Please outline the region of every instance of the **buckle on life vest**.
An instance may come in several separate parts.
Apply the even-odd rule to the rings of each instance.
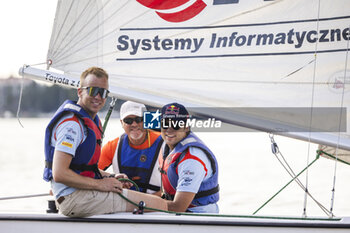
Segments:
[[[170,200],[174,200],[174,195],[171,195],[165,192],[163,192],[161,196],[162,199]]]
[[[159,166],[158,171],[162,174],[167,175],[167,172],[161,168]]]

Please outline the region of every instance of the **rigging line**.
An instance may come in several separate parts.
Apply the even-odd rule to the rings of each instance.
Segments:
[[[337,145],[335,149],[335,156],[334,169],[333,182],[332,193],[330,209],[331,213],[333,213],[334,204],[335,192],[336,177],[337,169],[337,165],[339,148],[338,145],[339,145],[341,128],[342,118],[341,116],[342,114],[344,103],[345,87],[347,71],[348,62],[349,48],[349,39],[347,42],[347,48],[345,60],[344,73],[343,87],[341,101],[340,115],[338,132]],[[349,25],[349,29],[350,31],[350,27]]]
[[[302,189],[307,193],[312,200],[316,203],[325,214],[330,217],[333,216],[330,211],[328,211],[326,207],[325,207],[318,201],[313,196],[306,188],[302,183],[298,177],[301,174],[296,175],[292,168],[289,165],[282,153],[279,149],[277,143],[275,142],[273,134],[270,134],[270,136],[272,151],[276,158],[291,177],[300,187]],[[278,157],[279,154],[283,161]],[[308,164],[307,168],[310,167],[310,164]]]
[[[37,66],[46,64],[46,62],[41,62],[43,63],[38,63],[29,65],[25,65],[26,67],[29,66],[34,67],[32,66]]]
[[[114,29],[110,32],[106,34],[103,35],[95,40],[94,40],[87,44],[73,51],[74,52],[69,51],[72,49],[84,39],[86,38],[84,37],[83,37],[78,41],[77,41],[71,46],[69,48],[67,47],[58,54],[56,58],[54,59],[58,61],[63,60],[81,50],[96,42],[113,33],[120,28],[115,28],[117,29]],[[127,1],[126,3],[115,11],[109,16],[103,20],[100,24],[91,29],[90,31],[85,34],[88,35],[94,31],[101,25],[102,25],[110,19],[126,6],[131,1]],[[72,52],[70,53],[62,58],[62,56],[68,51]],[[84,28],[85,28],[87,24],[86,24]],[[103,9],[105,6],[104,4]]]
[[[108,123],[111,115],[115,106],[117,99],[116,97],[112,97],[111,99],[110,106],[108,110],[107,115],[106,114],[105,118],[102,129],[103,129],[103,136],[104,138],[105,134],[107,126]]]
[[[301,174],[309,167],[319,159],[319,154],[317,154],[316,158],[306,167],[296,175],[291,177],[293,178],[277,192],[270,198],[252,214],[254,215],[259,211],[265,206],[274,198],[285,189],[288,185],[294,181],[296,181]],[[277,145],[274,141],[273,136],[274,135],[270,134],[271,146],[272,152],[276,157],[281,164],[281,161],[276,154],[276,153],[280,153],[280,152]],[[308,194],[315,202],[327,216],[331,216],[325,207],[320,203],[309,193]],[[285,166],[282,163],[282,165],[286,170],[289,173]],[[300,185],[301,184],[297,182],[297,184],[298,184]],[[301,188],[304,190],[302,186]]]
[[[89,1],[85,6],[83,10],[82,10],[77,18],[66,33],[65,34],[59,44],[55,49],[55,52],[51,55],[50,56],[54,57],[57,52],[58,51],[59,51],[63,42],[67,38],[68,38],[67,36],[75,26],[77,23],[82,17],[82,15],[83,15],[90,4],[92,0],[89,0]],[[68,41],[66,45],[67,47],[71,41],[77,36],[75,35],[71,36],[72,40]]]
[[[277,159],[291,177],[299,186],[311,199],[315,202],[326,215],[330,217],[334,215],[332,214],[328,211],[326,207],[325,207],[318,201],[314,197],[306,188],[302,183],[298,177],[291,168],[290,172],[288,169],[289,166],[288,163],[284,164],[283,163],[277,155],[275,153],[275,155]],[[310,163],[309,164],[307,168],[309,167]],[[287,168],[286,166],[287,164]]]
[[[21,77],[22,75],[21,84],[20,93],[19,98],[17,112],[16,116],[18,121],[22,128],[24,128],[24,127],[21,122],[20,119],[19,115],[21,107],[22,98],[24,85],[24,74],[22,71]],[[23,69],[24,69],[28,66],[24,65],[23,64]]]
[[[68,17],[68,15],[69,15],[72,8],[74,2],[77,2],[72,0],[70,5],[68,11],[67,11],[62,24],[53,43],[51,47],[54,47],[58,39],[58,35],[59,36]]]
[[[108,0],[89,20],[81,27],[80,28],[75,34],[71,36],[72,39],[68,42],[64,48],[65,49],[60,50],[57,48],[51,56],[56,59],[56,55],[57,56],[59,57],[62,53],[63,54],[67,51],[69,51],[69,49],[67,49],[68,45],[69,45],[74,42],[74,41],[81,33],[93,19],[95,19],[111,0]],[[88,35],[93,31],[89,31],[88,33],[82,35],[81,39],[70,47],[69,46],[70,50],[72,48],[81,41]],[[78,21],[80,18],[79,16]],[[66,37],[68,34],[67,32]],[[76,20],[75,24],[77,22]],[[99,26],[98,24],[97,28]],[[96,28],[97,27],[93,28],[96,29]],[[65,36],[64,38],[66,38]],[[101,26],[101,23],[100,24]]]
[[[307,162],[307,166],[309,163],[310,154],[311,140],[311,129],[312,125],[313,113],[314,99],[315,85],[312,85],[311,102],[310,117],[309,128],[308,143]],[[305,182],[306,190],[304,196],[304,202],[303,213],[303,217],[306,217],[307,198],[308,184],[308,168],[306,171],[306,184]],[[316,74],[317,57],[318,45],[318,39],[315,44],[315,48],[314,57],[315,55],[314,62],[313,79],[313,83],[315,82]],[[318,2],[317,16],[316,27],[316,31],[319,32],[319,28],[320,10],[320,0]]]
[[[19,199],[26,198],[38,197],[47,196],[51,196],[51,194],[49,193],[41,193],[39,194],[32,194],[28,195],[12,196],[4,197],[0,197],[0,201],[5,200]]]
[[[20,113],[22,100],[24,85],[24,74],[22,71],[21,75],[22,79],[21,80],[21,85],[19,98],[18,102],[18,106],[16,116],[19,123],[22,128],[24,128],[23,124],[21,123],[20,116],[19,117]],[[46,64],[45,62],[43,63],[39,63],[31,65],[32,66],[36,66]],[[23,68],[24,69],[30,65],[23,65],[22,69]]]

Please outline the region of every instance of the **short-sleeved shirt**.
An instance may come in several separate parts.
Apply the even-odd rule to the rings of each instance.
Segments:
[[[86,139],[87,135],[87,130],[83,123],[80,119],[76,120],[73,113],[70,113],[63,116],[55,125],[52,132],[51,140],[51,144],[55,149],[55,150],[67,153],[73,156],[74,158],[76,150],[81,143]],[[65,196],[70,194],[76,190],[76,189],[54,181],[55,180],[51,180],[51,187],[56,199],[61,196]]]
[[[190,147],[188,152],[192,155],[189,159],[181,160],[177,167],[178,175],[179,176],[176,191],[198,193],[201,183],[205,181],[210,178],[213,174],[213,169],[212,171],[211,163],[207,156],[201,149],[194,147]],[[197,213],[204,212],[217,213],[219,212],[218,205],[215,203],[209,204],[204,206],[200,206],[189,208],[189,210]]]

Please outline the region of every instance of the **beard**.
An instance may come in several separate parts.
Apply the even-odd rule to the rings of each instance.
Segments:
[[[134,129],[136,130],[131,130],[128,136],[133,140],[137,140],[141,139],[144,135],[145,131],[144,133],[143,131],[139,129]]]

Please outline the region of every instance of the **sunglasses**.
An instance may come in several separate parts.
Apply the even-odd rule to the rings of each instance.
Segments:
[[[96,97],[99,93],[101,97],[102,98],[104,99],[108,97],[109,91],[103,88],[97,87],[82,87],[82,88],[87,90],[89,96],[95,97],[95,95]]]
[[[169,121],[162,120],[161,124],[161,128],[163,129],[167,129],[171,127],[172,128],[175,130],[180,130],[178,129],[182,128],[179,123],[181,121],[175,121],[167,120]]]
[[[130,125],[135,121],[137,123],[139,123],[143,121],[143,117],[136,117],[134,118],[124,118],[123,121],[125,123],[129,125]]]

